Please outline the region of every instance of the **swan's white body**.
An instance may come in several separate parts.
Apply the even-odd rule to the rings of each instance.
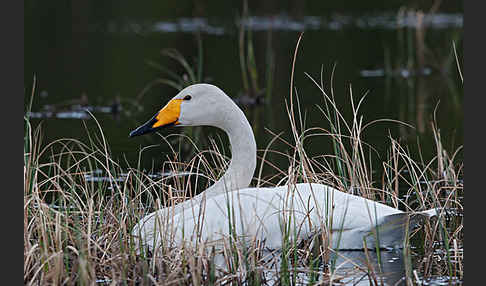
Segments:
[[[214,245],[231,234],[249,240],[256,239],[265,243],[265,246],[273,249],[281,247],[286,233],[298,240],[307,238],[318,232],[323,231],[328,234],[332,247],[340,249],[357,249],[381,247],[402,247],[403,240],[409,214],[383,204],[343,192],[322,184],[300,184],[268,188],[247,188],[251,181],[256,165],[256,144],[252,130],[244,114],[228,96],[217,87],[206,84],[197,84],[186,88],[175,97],[151,120],[130,134],[133,136],[151,132],[154,126],[162,126],[172,124],[183,126],[207,125],[218,127],[227,133],[231,144],[232,160],[226,173],[218,181],[205,191],[189,200],[172,207],[168,207],[145,216],[134,228],[131,234],[136,238],[137,245],[154,249],[162,245],[169,246],[171,241],[179,245],[187,241],[195,244],[199,241]],[[436,214],[434,209],[418,213],[429,217]],[[187,95],[191,95],[191,99],[183,100]]]

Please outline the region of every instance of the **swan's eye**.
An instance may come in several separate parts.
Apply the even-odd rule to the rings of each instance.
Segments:
[[[190,95],[186,95],[183,99],[184,100],[191,100],[192,97]]]

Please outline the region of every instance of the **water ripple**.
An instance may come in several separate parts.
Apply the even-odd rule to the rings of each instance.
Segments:
[[[285,31],[324,30],[341,30],[346,28],[371,29],[395,29],[408,27],[415,28],[418,26],[418,17],[417,13],[406,13],[398,17],[396,13],[389,12],[384,14],[356,16],[337,14],[329,16],[305,16],[297,19],[285,15],[263,16],[253,16],[242,19],[235,22],[236,26],[226,25],[215,23],[211,24],[209,19],[201,17],[189,18],[182,18],[170,21],[158,21],[152,24],[149,29],[152,32],[170,33],[177,32],[201,32],[209,34],[220,35],[235,31],[235,28],[243,25],[246,29],[250,29],[254,31],[264,31],[268,30]],[[454,14],[438,13],[436,14],[425,14],[422,23],[423,27],[434,29],[459,28],[463,28],[463,14]]]

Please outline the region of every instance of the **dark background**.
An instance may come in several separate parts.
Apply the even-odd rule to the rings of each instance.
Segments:
[[[453,54],[452,43],[456,43],[462,68],[463,24],[463,1],[277,1],[250,1],[248,5],[253,21],[253,42],[260,87],[265,85],[266,62],[269,50],[274,57],[275,64],[272,96],[259,106],[241,106],[253,126],[259,149],[264,149],[273,137],[265,128],[275,133],[284,132],[284,138],[291,139],[285,103],[288,99],[292,56],[299,33],[305,31],[297,59],[294,82],[306,117],[306,127],[328,127],[317,106],[324,104],[318,88],[306,77],[304,72],[319,80],[322,67],[325,86],[329,88],[332,68],[336,64],[333,86],[338,106],[348,120],[352,119],[350,104],[350,86],[355,102],[368,93],[360,111],[366,122],[381,118],[400,120],[413,125],[414,129],[391,123],[377,123],[365,131],[364,140],[379,151],[373,159],[379,167],[389,147],[389,134],[410,145],[411,153],[418,156],[417,140],[426,160],[434,156],[435,148],[430,126],[433,113],[437,107],[437,121],[446,151],[453,152],[463,144],[463,88]],[[206,80],[220,87],[233,98],[238,98],[243,92],[242,78],[238,54],[238,20],[242,12],[243,1],[184,1],[146,1],[142,3],[130,1],[24,1],[24,81],[26,98],[29,98],[35,75],[36,85],[32,109],[40,118],[33,117],[34,126],[42,121],[43,143],[60,138],[76,138],[87,142],[87,132],[96,132],[97,126],[88,116],[73,111],[79,105],[86,107],[120,107],[121,112],[93,112],[102,128],[115,160],[133,166],[137,163],[139,147],[162,143],[158,135],[128,139],[128,133],[147,120],[178,91],[168,85],[156,85],[141,96],[142,91],[153,79],[167,77],[146,62],[153,61],[181,75],[184,71],[175,61],[161,55],[161,49],[175,48],[193,65],[198,53],[197,36],[201,37],[203,48],[203,73]],[[163,145],[143,152],[142,167],[159,169],[169,149]],[[329,154],[332,150],[329,139],[317,138],[306,142],[309,155]],[[222,135],[216,130],[204,127],[199,129],[198,143],[207,146],[206,138]],[[422,41],[418,39],[415,17],[418,11],[425,13],[427,21],[422,30]],[[266,20],[287,21],[285,25],[260,28]],[[275,156],[269,159],[282,167],[289,163],[284,157]],[[412,20],[403,26],[397,24],[400,13]],[[286,152],[286,145],[276,143],[270,148]],[[386,72],[379,76],[363,76],[367,71]],[[161,133],[185,132],[180,129],[169,129]],[[57,118],[59,112],[67,112],[66,118]],[[216,28],[216,32],[205,30],[207,26]],[[427,71],[426,75],[413,75],[423,70]],[[197,26],[202,18],[205,27]],[[160,27],[175,27],[174,31]],[[190,150],[182,150],[189,157]],[[271,36],[271,48],[267,45]]]

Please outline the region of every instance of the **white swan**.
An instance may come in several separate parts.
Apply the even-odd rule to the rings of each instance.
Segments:
[[[410,214],[377,202],[343,192],[322,184],[300,184],[267,188],[248,188],[256,166],[256,145],[252,129],[241,109],[218,87],[208,84],[195,84],[184,89],[172,99],[150,120],[130,133],[131,137],[151,132],[167,126],[195,126],[204,125],[218,127],[227,133],[231,147],[232,160],[225,174],[215,183],[205,191],[189,200],[172,207],[167,207],[144,217],[134,228],[132,233],[138,246],[149,247],[151,250],[172,240],[181,245],[182,241],[216,243],[231,233],[243,238],[263,240],[267,248],[281,248],[286,228],[289,236],[298,239],[304,239],[324,229],[330,235],[331,247],[338,249],[351,249],[401,247],[403,243],[406,222]],[[428,217],[438,214],[434,208],[412,217]]]

